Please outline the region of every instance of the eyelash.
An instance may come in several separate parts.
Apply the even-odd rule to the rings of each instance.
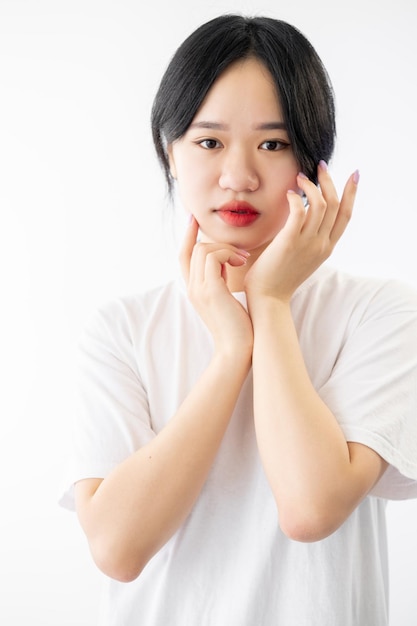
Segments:
[[[213,150],[222,146],[221,142],[211,138],[208,138],[195,142],[206,150]],[[275,140],[268,140],[261,143],[260,147],[266,144],[275,144],[275,148],[271,150],[265,148],[266,151],[277,152],[286,148],[291,144],[277,139]],[[203,144],[209,144],[208,143],[215,144],[210,147]]]
[[[276,139],[278,140],[268,140],[262,143],[261,146],[262,146],[266,144],[274,144],[277,146],[272,150],[265,149],[268,151],[273,151],[273,152],[282,150],[289,146],[289,143],[283,141]]]
[[[203,148],[207,150],[211,150],[217,148],[222,145],[220,142],[214,139],[207,138],[197,142],[197,144],[203,147]],[[209,143],[216,144],[210,147],[209,147],[206,145],[205,144]]]

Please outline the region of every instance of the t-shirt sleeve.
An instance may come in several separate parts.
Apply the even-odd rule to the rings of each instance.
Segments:
[[[121,304],[116,301],[95,314],[83,333],[79,343],[77,375],[77,396],[73,426],[73,443],[60,502],[65,508],[74,509],[73,485],[78,481],[87,478],[105,478],[111,470],[133,453],[152,439],[155,435],[151,427],[147,397],[134,355],[133,340],[129,326],[129,321]]]
[[[375,450],[389,463],[389,467],[373,489],[371,495],[391,499],[403,499],[417,497],[417,296],[413,289],[397,281],[389,281],[373,295],[356,326],[349,335],[340,353],[330,378],[320,391],[321,396],[337,418],[347,441],[362,443]]]

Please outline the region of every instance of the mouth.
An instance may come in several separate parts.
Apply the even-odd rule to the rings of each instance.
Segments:
[[[240,227],[248,226],[258,219],[260,214],[251,204],[244,202],[234,201],[224,205],[215,211],[218,216],[228,225]]]

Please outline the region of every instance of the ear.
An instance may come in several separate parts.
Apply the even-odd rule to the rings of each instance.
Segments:
[[[167,152],[169,164],[170,172],[173,179],[177,179],[177,175],[173,153],[173,144],[171,143],[167,145]]]

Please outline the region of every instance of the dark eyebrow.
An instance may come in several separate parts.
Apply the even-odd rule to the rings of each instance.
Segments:
[[[199,122],[193,122],[190,126],[189,128],[202,128],[206,129],[223,130],[228,130],[228,125],[220,123],[208,121],[201,121]]]
[[[278,121],[271,121],[273,122],[268,122],[260,124],[255,127],[256,130],[287,130],[287,128],[284,122]]]
[[[197,122],[193,122],[189,128],[200,128],[216,130],[222,130],[224,131],[229,130],[229,126],[225,124],[217,122],[207,121],[201,121]],[[255,130],[286,130],[286,126],[284,122],[278,121],[273,121],[269,122],[265,122],[255,126]]]

